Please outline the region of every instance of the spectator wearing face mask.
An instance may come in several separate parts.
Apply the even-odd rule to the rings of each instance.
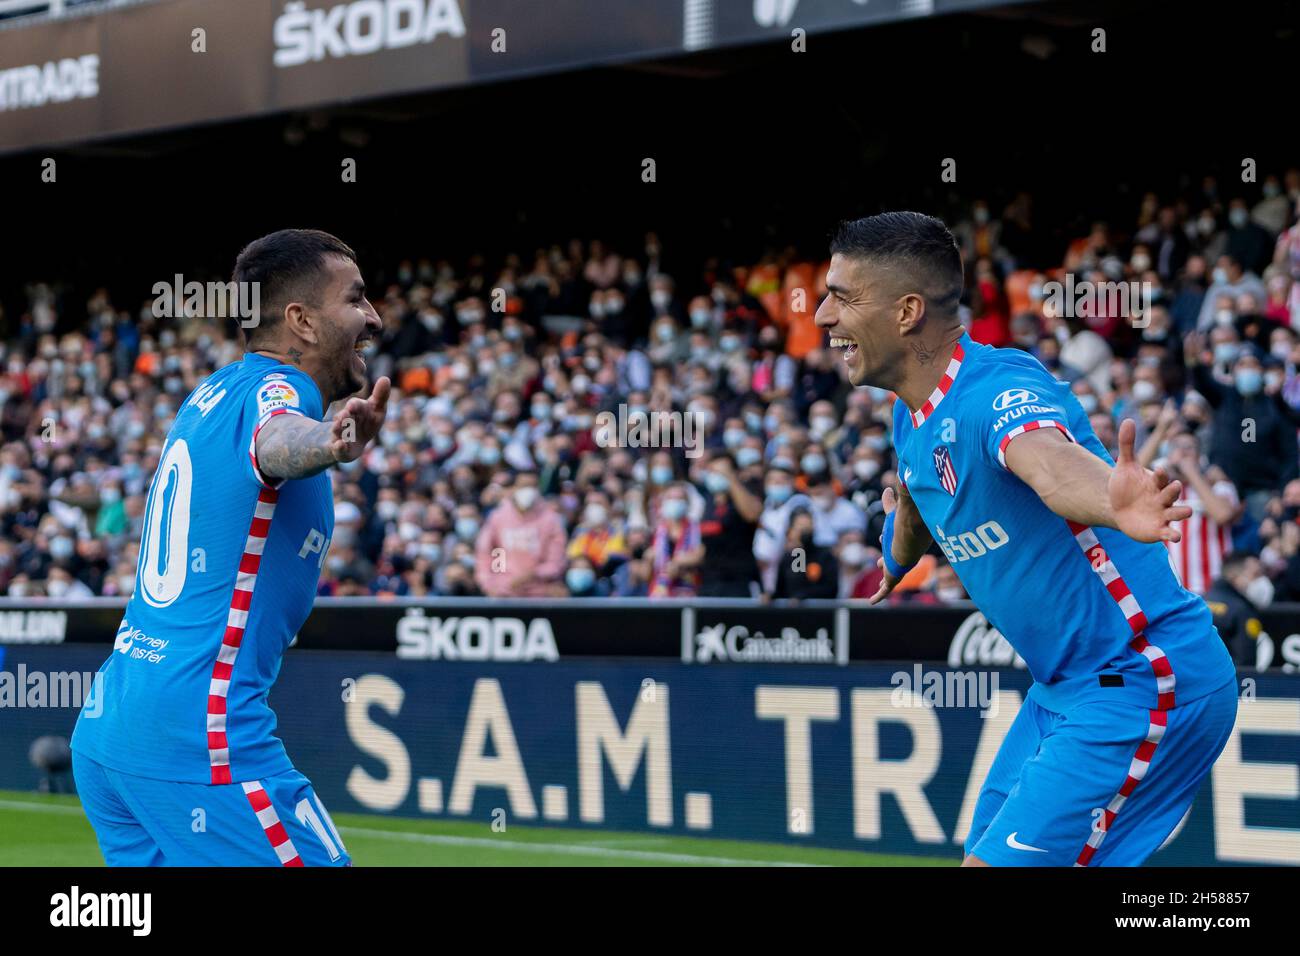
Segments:
[[[705,343],[714,350],[714,357],[716,357],[716,341],[718,329],[717,315],[712,300],[707,296],[700,295],[692,298],[688,303],[687,316],[693,335],[701,335]]]
[[[1263,627],[1256,614],[1273,602],[1274,586],[1265,574],[1258,558],[1242,551],[1228,556],[1224,561],[1221,573],[1204,596],[1213,616],[1215,626],[1238,666],[1254,666],[1256,659],[1256,643]]]
[[[767,326],[759,333],[758,340],[759,356],[752,365],[750,388],[763,402],[770,403],[783,401],[791,395],[798,382],[799,364],[784,352],[779,330],[774,326]]]
[[[1190,337],[1185,359],[1191,370],[1194,386],[1214,410],[1209,457],[1211,464],[1219,466],[1245,500],[1247,509],[1255,520],[1261,520],[1269,497],[1280,487],[1300,474],[1300,454],[1297,447],[1296,426],[1291,419],[1294,414],[1281,397],[1281,392],[1271,395],[1265,394],[1263,365],[1258,351],[1250,346],[1242,347],[1232,367],[1233,384],[1228,386],[1220,382],[1206,367],[1212,356],[1207,352],[1197,353],[1195,338]]]
[[[1210,286],[1206,291],[1197,324],[1199,330],[1206,331],[1219,321],[1220,300],[1225,299],[1234,302],[1243,294],[1253,295],[1258,302],[1267,300],[1267,288],[1258,275],[1242,266],[1240,262],[1230,255],[1225,254],[1216,259]]]
[[[830,401],[818,400],[810,406],[808,419],[810,437],[815,441],[828,445],[834,443],[836,433],[838,429],[838,422],[834,406]]]
[[[1250,343],[1267,355],[1270,348],[1271,336],[1274,331],[1286,331],[1281,325],[1263,314],[1263,303],[1250,294],[1243,294],[1234,302],[1235,323],[1243,340]]]
[[[567,593],[562,581],[567,564],[565,557],[566,534],[560,518],[551,504],[539,498],[536,473],[519,472],[510,493],[489,515],[476,540],[475,579],[483,593],[490,597],[556,597]]]
[[[1193,513],[1181,525],[1182,538],[1176,542],[1166,542],[1173,566],[1183,586],[1197,594],[1204,595],[1219,575],[1225,558],[1233,549],[1231,530],[1244,511],[1235,487],[1222,471],[1202,460],[1199,439],[1183,428],[1175,407],[1171,401],[1162,411],[1157,427],[1139,452],[1138,460],[1145,467],[1164,467],[1172,479],[1181,481],[1182,491],[1177,504],[1191,508]],[[1156,457],[1162,448],[1164,456]]]
[[[863,512],[837,493],[833,482],[823,479],[810,484],[809,492],[809,509],[814,525],[814,536],[818,547],[833,547],[844,533],[852,531],[866,534],[867,520]]]
[[[883,471],[882,462],[883,451],[875,450],[875,446],[863,444],[857,448],[849,462],[844,487],[844,494],[861,508],[880,497],[882,490],[881,479]]]
[[[1270,173],[1265,179],[1261,188],[1262,197],[1251,210],[1250,216],[1252,221],[1261,227],[1271,236],[1276,236],[1285,229],[1291,214],[1291,202],[1284,192],[1277,176]]]
[[[796,494],[794,478],[789,467],[783,467],[779,461],[775,461],[765,475],[763,509],[753,543],[753,554],[759,566],[763,591],[770,594],[775,587],[778,563],[784,551],[784,545],[791,511],[797,507],[807,507],[810,503],[808,495]]]
[[[646,353],[653,366],[675,366],[686,361],[690,355],[690,336],[682,333],[678,325],[671,315],[662,315],[654,320],[650,332],[650,340]]]
[[[19,572],[13,576],[7,587],[6,596],[12,598],[29,598],[46,596],[43,586],[32,581],[27,573]]]
[[[970,337],[977,342],[998,347],[1013,345],[1007,301],[991,262],[982,258],[976,265],[971,291],[973,319],[969,329]]]
[[[45,583],[45,592],[51,599],[78,600],[94,597],[94,591],[71,573],[68,568],[56,563],[49,570],[47,579]]]
[[[973,202],[969,216],[956,223],[952,231],[961,248],[963,262],[973,262],[981,258],[1004,258],[1008,255],[1001,242],[1002,223],[991,216],[990,207],[984,199],[978,199]]]
[[[941,604],[948,604],[968,600],[968,596],[954,568],[947,561],[937,560],[933,576],[931,580],[933,594],[937,602]]]
[[[778,563],[775,587],[771,595],[778,599],[832,599],[838,596],[839,564],[832,548],[816,544],[813,528],[813,517],[805,507],[796,507],[791,514],[782,556]]]
[[[677,486],[683,489],[688,505],[688,514],[693,518],[698,519],[704,511],[704,499],[694,486],[688,483],[679,484],[678,473],[678,459],[668,451],[660,450],[651,455],[648,464],[637,463],[634,476],[645,485],[642,497],[645,502],[655,502],[660,500],[667,489],[672,486]]]
[[[798,460],[799,468],[801,472],[796,480],[796,490],[806,492],[812,488],[823,484],[830,480],[831,470],[831,463],[823,446],[815,442],[810,442],[804,449]]]
[[[666,273],[656,272],[651,278],[648,285],[651,306],[656,316],[671,316],[679,327],[689,323],[689,315],[677,297],[674,279]]]
[[[95,521],[95,537],[99,538],[120,536],[126,532],[129,523],[122,495],[122,488],[119,481],[109,481],[100,488],[100,504]]]
[[[1267,269],[1264,276],[1268,293],[1268,299],[1264,306],[1263,316],[1275,323],[1275,331],[1280,327],[1290,333],[1293,313],[1290,308],[1289,295],[1292,283],[1290,278],[1275,265]],[[1285,362],[1290,355],[1282,357]]]
[[[681,484],[673,484],[664,489],[658,501],[658,521],[649,547],[650,559],[650,576],[648,596],[652,598],[673,597],[694,597],[699,593],[700,569],[705,557],[705,549],[702,543],[699,522],[688,516],[688,501],[685,489]]]
[[[570,559],[564,578],[569,597],[579,598],[602,597],[609,595],[609,581],[599,577],[595,568],[590,560],[583,555]]]
[[[1249,273],[1259,273],[1270,263],[1275,237],[1250,218],[1250,211],[1244,199],[1236,198],[1230,204],[1228,215],[1229,227],[1227,231],[1225,251]]]
[[[697,478],[706,502],[700,522],[700,534],[709,559],[701,569],[700,595],[712,597],[753,597],[758,589],[758,570],[752,551],[754,536],[763,508],[761,487],[753,480],[748,484],[741,479],[729,456],[720,453],[697,469]]]
[[[875,564],[880,555],[878,551],[865,545],[863,535],[857,532],[847,532],[841,538],[836,550],[839,567],[839,581],[837,597],[841,599],[867,599],[879,588],[878,571]],[[873,575],[877,578],[874,582],[870,581]]]
[[[622,521],[610,514],[608,497],[602,492],[592,491],[586,496],[585,505],[568,545],[567,556],[571,563],[578,558],[585,558],[588,563],[602,579],[629,556]]]

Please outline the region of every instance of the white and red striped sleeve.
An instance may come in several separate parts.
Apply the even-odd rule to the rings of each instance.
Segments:
[[[990,463],[1005,469],[1007,449],[1016,438],[1028,433],[1046,428],[1055,430],[1072,442],[1078,441],[1068,424],[1071,420],[1068,407],[1071,403],[1076,405],[1065,384],[1056,380],[1041,366],[1031,368],[1018,359],[1009,359],[999,365],[967,400],[976,406],[972,413],[978,429],[978,438]]]
[[[272,490],[280,489],[286,479],[272,479],[264,475],[260,469],[257,454],[257,437],[262,428],[275,417],[281,415],[318,416],[319,402],[315,385],[303,372],[287,367],[269,372],[258,380],[245,400],[244,414],[245,432],[248,436],[247,453],[252,476],[261,487]]]
[[[1055,428],[1071,442],[1078,442],[1063,421],[1050,418],[1036,418],[1019,424],[1004,431],[998,441],[996,449],[996,459],[1003,468],[1007,468],[1005,456],[1007,448],[1013,440],[1023,434],[1043,428]]]

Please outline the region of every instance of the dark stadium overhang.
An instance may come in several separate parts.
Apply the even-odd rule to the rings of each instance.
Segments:
[[[668,59],[695,52],[786,40],[799,28],[811,34],[1009,5],[1005,0],[595,0],[547,0],[543,17],[535,0],[321,0],[281,3],[270,0],[160,0],[0,30],[0,153],[96,141],[127,135],[296,110],[370,101],[401,95],[594,66]],[[197,30],[202,31],[206,52],[195,52]]]

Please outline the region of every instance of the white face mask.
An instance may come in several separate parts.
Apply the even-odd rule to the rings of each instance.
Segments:
[[[1148,402],[1157,396],[1157,387],[1152,383],[1145,380],[1140,380],[1134,383],[1132,390],[1133,398],[1140,403]]]
[[[827,434],[835,428],[836,422],[835,418],[828,416],[816,416],[811,419],[810,426],[810,430],[814,435],[823,436]]]
[[[863,544],[856,542],[850,542],[842,547],[840,558],[842,564],[852,567],[860,567],[866,563],[866,550]]]
[[[854,462],[853,467],[854,472],[857,477],[864,481],[872,479],[878,472],[880,467],[879,462],[872,459],[859,459]]]
[[[529,486],[516,489],[513,493],[513,499],[518,509],[526,511],[535,503],[538,493],[537,488]]]
[[[1245,597],[1259,609],[1267,608],[1272,602],[1274,595],[1274,585],[1268,577],[1262,575],[1252,580],[1245,589]]]

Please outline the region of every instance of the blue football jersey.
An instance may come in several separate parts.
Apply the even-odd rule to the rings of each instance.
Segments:
[[[259,472],[254,451],[256,431],[275,415],[294,414],[320,420],[323,402],[314,381],[300,369],[251,353],[210,375],[185,401],[172,424],[148,492],[134,592],[126,607],[112,653],[99,671],[98,707],[84,706],[72,738],[72,748],[112,770],[175,782],[232,783],[267,777],[291,769],[267,699],[284,653],[311,608],[335,520],[328,472],[303,480],[269,481]]]
[[[1091,428],[1088,417],[1065,383],[1057,381],[1036,359],[1021,351],[983,346],[964,334],[941,382],[922,408],[912,413],[900,399],[894,406],[894,439],[899,459],[899,477],[971,598],[1021,656],[1036,682],[1030,695],[1043,706],[1059,711],[1074,703],[1102,696],[1163,710],[1203,696],[1235,678],[1235,670],[1203,600],[1179,585],[1163,543],[1142,544],[1113,529],[1080,525],[1059,517],[1005,465],[1006,448],[1019,435],[1038,428],[1053,428],[1110,464],[1114,462]]]

